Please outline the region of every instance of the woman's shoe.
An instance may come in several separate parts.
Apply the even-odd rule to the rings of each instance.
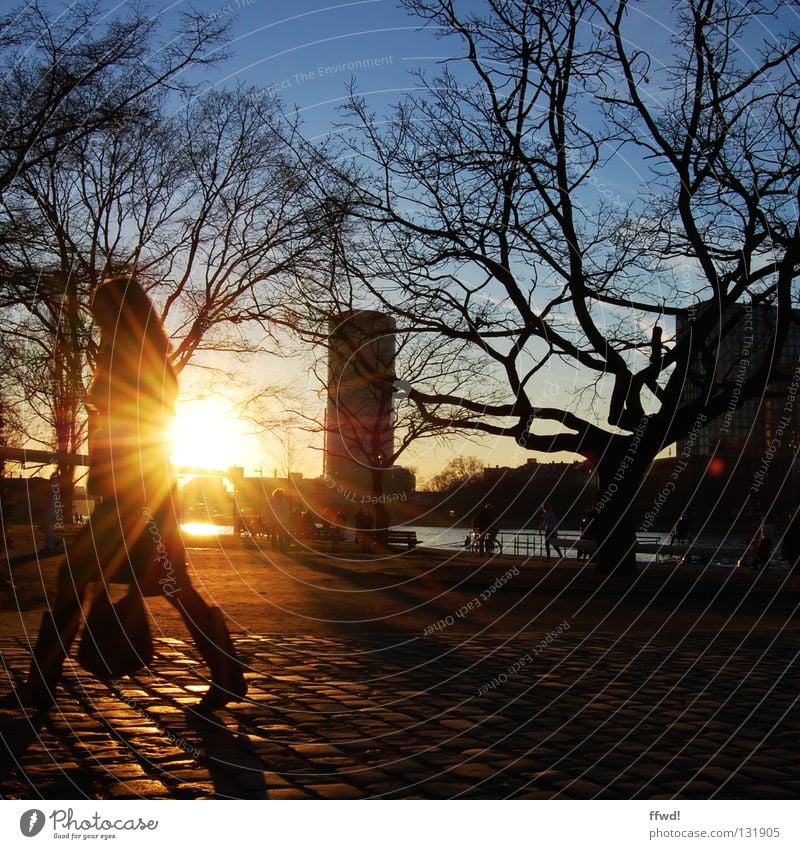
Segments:
[[[221,611],[217,606],[209,609],[210,634],[208,639],[202,641],[206,645],[200,645],[201,651],[211,671],[212,684],[196,707],[202,712],[212,712],[234,701],[240,701],[246,696],[247,686],[241,663],[238,658]]]

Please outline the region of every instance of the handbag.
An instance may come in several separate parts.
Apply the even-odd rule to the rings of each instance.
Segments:
[[[141,593],[133,588],[113,605],[104,587],[91,606],[78,650],[77,661],[84,669],[101,679],[116,678],[131,674],[150,664],[153,660],[154,650],[151,632]]]

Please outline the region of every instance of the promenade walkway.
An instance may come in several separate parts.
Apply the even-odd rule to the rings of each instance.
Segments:
[[[437,576],[435,562],[421,554],[392,560],[370,574],[364,562],[345,577],[346,563],[237,550],[192,553],[204,590],[231,615],[237,644],[249,669],[250,697],[208,719],[186,710],[206,687],[204,665],[168,617],[157,619],[157,657],[150,670],[112,685],[97,681],[70,661],[57,708],[44,715],[0,714],[0,798],[244,798],[248,799],[453,798],[799,798],[800,788],[797,742],[800,737],[800,638],[796,592],[782,576],[696,574],[695,589],[689,571],[667,592],[668,574],[643,576],[639,590],[599,589],[596,575],[575,565],[520,563],[519,575],[496,591],[480,610],[446,624],[447,615],[490,586],[489,578],[509,568],[510,559],[481,568],[465,581],[463,567],[451,564]],[[29,611],[0,628],[0,693],[22,678],[30,658],[21,623],[34,621],[34,597]],[[401,581],[408,610],[377,621],[354,615],[356,601],[377,617]],[[251,596],[258,581],[272,607],[250,605],[238,584],[244,575]],[[601,615],[623,596],[628,627]],[[319,618],[322,601],[310,591],[313,582],[328,601],[326,621]],[[688,613],[669,615],[687,595],[694,600]],[[409,592],[424,586],[423,610]],[[421,627],[440,620],[440,629]]]

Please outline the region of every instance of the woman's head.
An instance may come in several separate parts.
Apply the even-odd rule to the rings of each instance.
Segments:
[[[91,314],[102,335],[104,341],[114,346],[115,350],[139,348],[144,345],[159,356],[168,357],[169,345],[160,320],[151,301],[138,282],[131,276],[119,276],[106,279],[95,290],[90,306]]]
[[[128,326],[135,317],[137,324],[148,324],[154,317],[152,303],[139,284],[130,276],[119,276],[104,280],[95,291],[90,306],[93,318],[103,332],[115,332],[118,328]]]
[[[169,342],[152,302],[136,280],[127,275],[107,279],[96,289],[90,307],[93,318],[101,333],[101,347],[108,352],[107,359],[118,379],[124,374],[127,381],[154,396],[172,398],[176,393],[177,381],[169,359]]]

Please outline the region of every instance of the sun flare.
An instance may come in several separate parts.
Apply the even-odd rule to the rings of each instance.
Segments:
[[[207,522],[189,522],[181,524],[181,530],[186,534],[193,536],[216,536],[225,532],[225,526]]]
[[[248,432],[248,423],[238,417],[232,405],[218,400],[206,399],[179,403],[175,419],[168,435],[173,445],[172,462],[179,467],[190,467],[225,471],[233,465],[248,466],[251,436]]]

